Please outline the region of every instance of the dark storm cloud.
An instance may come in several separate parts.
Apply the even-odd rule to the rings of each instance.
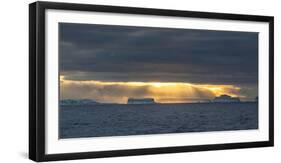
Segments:
[[[182,82],[220,84],[253,85],[257,85],[258,65],[258,33],[198,30],[162,28],[135,27],[123,26],[77,24],[59,23],[60,39],[59,43],[60,55],[60,70],[62,75],[66,75],[66,78],[76,80],[126,81],[147,81]]]

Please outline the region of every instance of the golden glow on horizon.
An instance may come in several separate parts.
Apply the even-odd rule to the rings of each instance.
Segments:
[[[129,97],[144,98],[149,97],[154,98],[156,102],[167,103],[190,102],[197,102],[201,99],[211,99],[217,96],[225,94],[229,95],[233,97],[244,97],[239,94],[240,88],[236,86],[232,85],[223,85],[201,84],[188,83],[178,82],[110,82],[90,80],[81,81],[75,80],[66,80],[64,76],[60,76],[61,98],[89,98],[94,99],[101,102],[109,102],[126,103]]]

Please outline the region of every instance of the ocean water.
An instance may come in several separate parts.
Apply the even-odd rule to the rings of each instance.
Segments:
[[[59,138],[71,138],[92,137],[115,136],[138,135],[154,134],[175,133],[197,132],[218,131],[243,130],[254,129],[258,129],[258,104],[255,102],[242,102],[240,103],[205,103],[183,104],[167,104],[131,105],[113,104],[85,106],[61,106],[59,113]]]

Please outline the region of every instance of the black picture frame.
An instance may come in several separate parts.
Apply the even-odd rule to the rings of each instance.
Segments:
[[[204,12],[184,11],[160,9],[142,8],[125,7],[79,4],[66,3],[44,2],[35,2],[29,5],[29,159],[36,161],[52,161],[59,160],[82,159],[91,158],[112,157],[121,156],[144,155],[151,154],[172,153],[196,151],[221,150],[224,149],[250,148],[257,147],[268,147],[274,145],[274,113],[273,109],[274,99],[274,59],[273,55],[274,43],[274,18],[270,16],[242,15],[236,14],[228,14]],[[110,151],[106,151],[75,153],[53,154],[45,154],[45,147],[46,146],[45,139],[45,83],[46,76],[45,72],[45,11],[48,9],[53,9],[75,11],[87,11],[134,14],[154,15],[182,17],[203,18],[213,19],[232,20],[250,21],[259,22],[269,22],[269,96],[269,141],[238,143],[221,144],[205,145],[186,146],[164,147],[159,147],[147,149],[120,150]]]

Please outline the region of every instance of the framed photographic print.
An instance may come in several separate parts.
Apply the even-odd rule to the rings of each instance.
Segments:
[[[273,146],[273,17],[265,16],[229,14],[128,7],[46,2],[36,2],[29,5],[30,18],[29,35],[30,66],[29,154],[30,159],[37,161],[45,161],[138,155],[243,148]]]

